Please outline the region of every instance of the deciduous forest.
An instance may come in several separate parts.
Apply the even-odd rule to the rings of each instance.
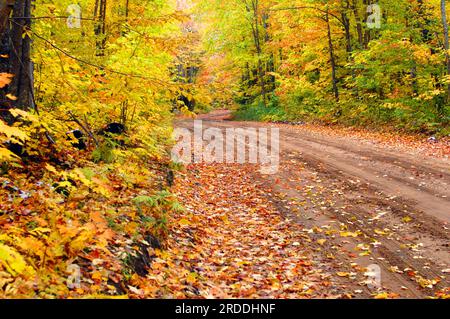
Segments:
[[[141,0],[0,0],[0,298],[376,298],[449,298],[450,147],[450,84],[449,3],[444,0]],[[262,174],[257,165],[198,161],[183,163],[174,160],[170,153],[177,141],[173,134],[175,127],[190,127],[192,120],[203,121],[205,129],[254,128],[280,130],[280,169],[274,174]]]
[[[218,1],[204,1],[202,5],[205,23],[206,42],[208,49],[218,57],[226,56],[225,69],[219,63],[220,71],[230,74],[228,86],[236,96],[237,102],[244,106],[239,117],[272,121],[311,119],[334,123],[344,123],[348,125],[388,125],[404,130],[448,134],[449,112],[447,101],[449,97],[448,76],[448,47],[445,2],[435,1],[349,1],[229,1],[225,4]]]

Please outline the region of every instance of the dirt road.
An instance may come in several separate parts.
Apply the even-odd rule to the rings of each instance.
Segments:
[[[450,208],[450,160],[444,157],[438,158],[420,153],[416,150],[400,147],[389,147],[364,138],[348,136],[332,136],[309,130],[303,126],[277,125],[280,129],[281,164],[278,173],[271,175],[262,175],[256,165],[252,178],[270,187],[270,192],[266,194],[267,201],[276,206],[284,217],[303,227],[303,231],[313,239],[309,246],[314,256],[317,266],[334,275],[334,286],[343,296],[347,290],[360,297],[373,296],[375,288],[367,286],[367,267],[380,268],[382,290],[406,298],[420,298],[432,296],[450,286],[449,274],[450,270],[449,236]],[[205,128],[246,128],[271,127],[276,125],[250,122],[233,122],[227,120],[229,112],[216,112],[210,115],[200,117]],[[177,126],[190,127],[193,121],[180,121]]]

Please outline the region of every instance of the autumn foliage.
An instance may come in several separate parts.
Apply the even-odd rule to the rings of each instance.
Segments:
[[[0,297],[55,298],[85,296],[115,296],[132,294],[134,282],[147,271],[149,255],[147,250],[163,246],[167,235],[168,214],[182,209],[169,191],[171,166],[167,155],[170,145],[173,101],[181,87],[173,79],[173,67],[178,50],[185,37],[180,31],[180,25],[186,18],[171,1],[133,2],[79,1],[83,17],[78,27],[68,25],[68,16],[76,14],[70,0],[34,1],[31,27],[23,27],[23,38],[32,40],[33,75],[22,69],[25,77],[34,77],[32,104],[23,104],[11,91],[11,86],[19,74],[14,74],[12,64],[8,64],[17,47],[2,46],[0,82],[1,97],[0,126]],[[20,20],[13,10],[8,23],[11,31]],[[114,126],[125,129],[116,132],[110,130]]]
[[[249,0],[215,1],[198,1],[198,9],[205,27],[203,34],[207,50],[223,60],[219,81],[233,93],[241,118],[274,121],[318,120],[328,123],[342,123],[349,125],[389,126],[398,129],[423,133],[437,133],[448,135],[449,114],[448,63],[444,17],[440,1],[373,1],[351,0],[316,1],[294,0]]]

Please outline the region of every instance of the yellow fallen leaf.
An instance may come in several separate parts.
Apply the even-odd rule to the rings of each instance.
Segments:
[[[191,225],[191,222],[188,220],[184,218],[180,220],[179,223],[180,225],[185,226]]]
[[[350,277],[350,273],[346,272],[337,272],[337,275],[340,277]]]
[[[10,161],[19,159],[19,157],[7,149],[2,147],[0,147],[0,160],[3,161]]]
[[[26,141],[28,137],[27,133],[20,128],[18,127],[13,127],[8,125],[4,122],[0,120],[0,131],[4,136],[5,134],[8,139],[10,139],[14,136],[14,139],[22,142]]]
[[[322,246],[325,244],[327,240],[325,239],[319,239],[321,240],[317,240],[317,243]]]
[[[357,232],[350,232],[346,231],[348,232],[341,232],[340,235],[342,237],[351,237],[355,238],[359,236],[359,233]]]
[[[33,275],[36,273],[32,267],[28,266],[23,257],[14,249],[6,245],[0,244],[0,264],[5,268],[7,272],[14,276],[24,274],[29,275]]]
[[[196,283],[197,279],[197,274],[193,272],[192,272],[187,276],[186,281],[191,284],[192,284]]]
[[[359,254],[359,256],[363,257],[366,256],[370,256],[371,255],[371,251],[367,250],[369,251],[365,251]]]
[[[389,298],[389,294],[386,292],[382,292],[384,293],[380,293],[374,296],[375,299],[387,299]]]
[[[408,216],[405,217],[401,220],[405,223],[410,223],[412,220],[412,218]]]
[[[384,236],[388,234],[384,231],[377,229],[375,229],[374,232],[379,235]]]
[[[437,279],[431,280],[429,280],[424,278],[420,276],[417,276],[416,278],[416,282],[423,288],[427,288],[432,289],[435,285],[439,283],[440,280],[435,280]]]
[[[50,233],[51,231],[51,229],[47,228],[43,228],[40,227],[36,228],[30,231],[31,234],[38,236],[42,236],[43,234]]]
[[[102,278],[102,274],[99,272],[97,271],[93,273],[91,277],[92,279],[97,280],[101,280]]]
[[[46,170],[47,170],[52,173],[57,174],[59,173],[57,172],[56,168],[49,164],[46,164],[45,166]]]
[[[226,224],[230,224],[230,222],[227,215],[223,215],[221,218],[224,223]]]
[[[77,288],[76,291],[78,294],[84,294],[85,291],[81,288]]]

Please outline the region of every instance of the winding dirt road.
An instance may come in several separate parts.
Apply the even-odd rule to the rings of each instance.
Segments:
[[[310,246],[318,266],[327,272],[334,274],[334,291],[343,294],[349,291],[361,298],[373,296],[376,288],[367,285],[367,273],[364,269],[369,266],[381,269],[381,289],[404,298],[421,298],[432,296],[450,286],[449,274],[450,270],[449,238],[450,206],[450,159],[424,155],[412,150],[384,146],[359,137],[331,136],[314,132],[300,126],[277,125],[280,129],[280,140],[281,154],[279,171],[273,175],[262,175],[256,165],[253,178],[269,186],[272,191],[267,194],[267,201],[275,205],[281,214],[294,223],[298,223],[312,239]],[[202,120],[204,129],[212,127],[221,129],[271,127],[276,125],[249,122],[235,122],[227,120],[229,113],[220,111],[198,118]],[[179,127],[191,127],[192,121],[185,120],[178,123]]]

